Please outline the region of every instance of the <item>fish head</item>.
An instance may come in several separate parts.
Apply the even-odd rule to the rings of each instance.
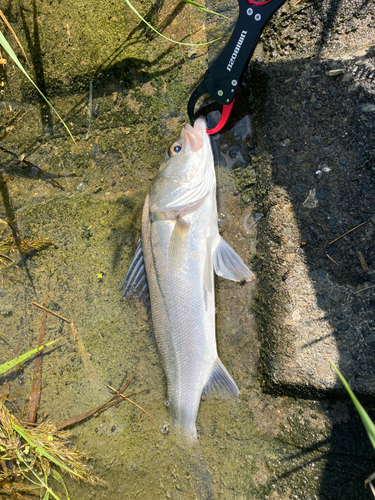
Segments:
[[[150,187],[150,211],[178,214],[185,213],[201,203],[215,185],[215,172],[210,138],[206,132],[206,121],[202,118],[198,118],[193,126],[185,124],[178,138],[169,148],[158,172]]]

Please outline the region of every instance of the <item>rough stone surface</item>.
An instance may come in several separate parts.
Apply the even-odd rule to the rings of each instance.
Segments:
[[[357,394],[374,397],[375,367],[373,352],[375,341],[374,307],[375,303],[375,206],[374,202],[375,170],[374,132],[375,128],[374,98],[375,90],[375,49],[365,36],[359,36],[355,49],[347,37],[334,31],[332,43],[308,58],[301,48],[302,58],[277,57],[253,66],[253,72],[259,92],[256,97],[258,143],[257,154],[259,212],[263,215],[259,228],[258,263],[260,283],[258,316],[262,339],[261,369],[269,389],[308,395],[337,390],[343,390],[330,366],[328,358],[332,359],[345,375]],[[371,30],[371,23],[365,29]]]

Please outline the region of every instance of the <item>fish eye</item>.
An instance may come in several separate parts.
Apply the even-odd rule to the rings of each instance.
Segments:
[[[169,147],[168,151],[168,155],[171,157],[176,155],[180,152],[182,148],[181,145],[176,142]]]

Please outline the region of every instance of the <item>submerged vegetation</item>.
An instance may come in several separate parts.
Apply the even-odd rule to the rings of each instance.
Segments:
[[[55,465],[62,471],[75,479],[79,479],[92,484],[97,484],[101,482],[84,461],[86,457],[80,452],[68,446],[69,433],[62,431],[58,431],[50,422],[46,421],[33,428],[29,429],[21,424],[7,409],[4,404],[0,402],[0,461],[1,465],[0,476],[0,493],[5,492],[13,493],[22,489],[29,490],[24,486],[15,488],[13,484],[18,477],[44,489],[54,498],[59,499],[48,484],[48,478],[51,473],[56,478],[56,471],[51,470],[51,466]]]
[[[57,341],[58,340],[54,340],[44,345],[42,345],[22,355],[17,357],[10,361],[2,364],[1,366],[0,364],[0,375],[10,370],[16,366],[20,363],[26,360],[46,347],[50,346],[51,345]]]
[[[219,38],[206,42],[198,43],[192,43],[177,41],[170,38],[164,35],[155,28],[148,22],[146,20],[135,8],[129,0],[125,0],[130,9],[152,30],[158,35],[164,39],[168,41],[172,42],[178,45],[193,46],[200,46],[209,45],[221,39]],[[191,0],[184,0],[184,2],[192,5],[206,12],[206,13],[216,15],[228,19],[228,17],[224,15],[208,9],[201,5]]]
[[[67,131],[73,142],[76,143],[68,127],[57,111],[50,102],[40,89],[35,83],[26,70],[18,58],[13,49],[1,31],[0,32],[0,44],[15,64],[31,83],[36,89],[41,96],[58,118],[61,122]],[[3,12],[0,9],[0,16],[3,21],[9,29],[20,48],[27,62],[27,57],[21,44],[19,40],[11,26],[7,20]],[[3,58],[1,64],[5,65],[6,62]]]
[[[64,486],[67,499],[69,496],[63,478],[57,470],[51,467],[56,466],[71,477],[94,485],[103,483],[93,472],[91,467],[86,464],[86,456],[69,445],[69,433],[58,429],[48,421],[44,421],[38,425],[29,428],[18,421],[16,417],[9,412],[4,403],[0,400],[0,497],[3,493],[7,498],[18,499],[28,499],[28,495],[40,497],[42,491],[44,495],[43,499],[48,500],[50,496],[57,500],[61,500],[48,484],[50,475]],[[45,347],[55,342],[54,341],[32,350],[25,354],[0,366],[0,374],[6,372]]]
[[[94,474],[92,467],[87,464],[87,456],[70,445],[70,433],[64,429],[106,410],[124,400],[128,401],[151,418],[154,418],[141,407],[128,397],[148,390],[136,391],[124,396],[124,392],[135,377],[135,372],[118,391],[109,385],[108,386],[115,394],[105,403],[94,409],[69,419],[56,426],[46,420],[36,425],[34,418],[29,416],[29,422],[20,422],[9,410],[5,405],[7,399],[6,392],[6,385],[0,389],[0,499],[4,494],[7,498],[24,500],[34,496],[47,500],[51,497],[57,500],[62,500],[50,486],[49,481],[50,476],[64,486],[66,498],[69,500],[69,494],[63,478],[59,472],[68,474],[72,478],[93,485],[102,485],[106,483]],[[54,340],[31,350],[26,353],[0,365],[0,376],[28,359],[43,349],[58,341]],[[42,330],[45,326],[45,314],[49,312],[70,323],[73,331],[74,327],[70,321],[44,307],[44,318],[42,322]],[[30,410],[33,405],[33,389],[30,399]]]

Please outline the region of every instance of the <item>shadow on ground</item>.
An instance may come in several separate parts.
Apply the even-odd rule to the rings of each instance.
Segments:
[[[253,161],[258,171],[258,210],[262,215],[259,231],[257,266],[260,280],[260,287],[257,303],[259,329],[262,339],[260,366],[267,391],[299,398],[319,398],[322,407],[330,418],[333,429],[330,438],[314,444],[323,451],[324,464],[319,499],[370,499],[372,494],[364,489],[364,480],[375,470],[374,452],[353,408],[337,401],[346,397],[330,368],[328,357],[333,359],[362,400],[372,405],[374,401],[375,366],[373,352],[375,337],[375,212],[374,208],[375,164],[374,134],[375,128],[375,71],[374,66],[375,46],[354,53],[270,63],[267,67],[256,64],[252,69],[252,91],[256,98],[258,146]],[[308,464],[303,461],[282,474],[287,476]],[[318,45],[319,51],[326,38],[324,32]]]

